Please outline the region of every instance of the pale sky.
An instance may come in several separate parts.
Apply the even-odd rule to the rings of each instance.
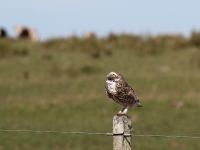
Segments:
[[[33,27],[37,29],[42,39],[55,36],[68,36],[74,33],[80,35],[81,35],[85,32],[93,31],[100,35],[105,35],[111,32],[118,32],[116,33],[127,32],[140,34],[146,34],[153,33],[151,34],[166,33],[181,33],[187,35],[194,29],[200,30],[200,0],[134,0],[64,0],[0,0],[0,25],[6,28],[10,35],[14,35],[14,26],[19,25],[24,25]]]

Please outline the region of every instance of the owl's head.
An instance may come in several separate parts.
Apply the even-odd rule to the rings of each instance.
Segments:
[[[109,72],[111,73],[107,74],[107,80],[115,81],[119,79],[120,77],[117,73],[113,72]]]

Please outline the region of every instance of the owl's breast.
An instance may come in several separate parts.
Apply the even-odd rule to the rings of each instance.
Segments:
[[[116,82],[108,80],[106,82],[108,91],[110,92],[108,93],[116,94],[117,93],[116,86]]]

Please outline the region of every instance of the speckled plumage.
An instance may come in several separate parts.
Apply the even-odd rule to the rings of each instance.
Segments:
[[[121,74],[118,74],[114,72],[110,72],[107,76],[106,83],[106,92],[109,98],[113,99],[116,102],[120,104],[125,107],[132,106],[141,106],[139,99],[136,94],[134,90],[130,87],[124,78]]]

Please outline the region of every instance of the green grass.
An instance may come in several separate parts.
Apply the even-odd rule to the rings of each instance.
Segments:
[[[138,51],[129,48],[121,49],[109,49],[112,55],[108,55],[100,50],[100,57],[93,57],[93,51],[86,51],[78,49],[74,51],[65,45],[65,41],[61,41],[61,48],[57,48],[52,46],[46,47],[42,44],[29,43],[28,41],[9,41],[10,45],[4,43],[4,49],[8,49],[9,52],[3,50],[0,60],[0,129],[21,129],[44,130],[75,131],[106,132],[112,132],[112,118],[121,107],[106,97],[104,87],[106,74],[111,71],[116,71],[122,73],[138,94],[144,107],[136,109],[129,109],[129,115],[132,119],[134,127],[134,133],[139,134],[152,134],[183,135],[200,136],[199,129],[200,122],[199,118],[200,110],[200,76],[199,57],[200,53],[199,49],[193,47],[189,47],[182,50],[164,50],[158,54],[149,54],[141,55]],[[112,149],[112,137],[54,134],[6,133],[0,132],[0,150],[31,150],[35,149],[40,150],[48,149],[58,150],[62,149],[85,150],[93,150]],[[141,137],[134,137],[133,144],[137,150],[142,150],[146,149],[151,150],[169,149],[176,150],[192,150],[200,148],[199,140],[191,139],[174,139]]]

